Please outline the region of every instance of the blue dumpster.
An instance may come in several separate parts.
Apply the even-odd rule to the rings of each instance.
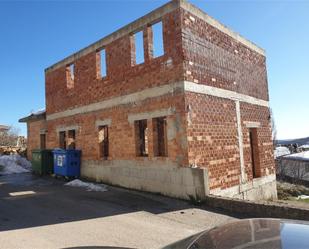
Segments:
[[[81,152],[80,150],[76,150],[70,149],[71,150],[55,149],[57,150],[53,150],[54,158],[54,174],[59,175],[67,177],[76,177],[76,178],[80,177],[80,166]]]

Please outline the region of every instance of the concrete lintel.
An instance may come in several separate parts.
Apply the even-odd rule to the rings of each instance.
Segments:
[[[102,126],[111,126],[112,120],[110,119],[105,119],[103,120],[98,120],[95,122],[95,126],[97,127]]]
[[[174,83],[156,87],[150,88],[126,95],[113,98],[99,102],[71,109],[60,112],[47,115],[46,120],[52,120],[65,117],[77,115],[105,109],[110,108],[116,106],[139,102],[147,99],[162,96],[168,94],[173,93],[178,90],[183,90],[183,82],[178,82]]]
[[[63,127],[65,126],[60,126],[56,128],[57,133],[65,131],[74,130],[76,131],[79,130],[79,126],[75,125],[76,126],[69,126]]]
[[[258,99],[254,97],[248,95],[242,94],[232,91],[214,87],[206,85],[194,83],[194,82],[185,81],[184,87],[186,91],[203,94],[229,99],[236,101],[238,100],[238,101],[261,106],[269,107],[269,102],[265,100]]]
[[[246,121],[244,122],[247,128],[260,128],[261,127],[261,123],[259,122],[254,122]]]
[[[164,109],[158,110],[151,112],[139,113],[133,114],[129,114],[128,116],[128,120],[130,124],[134,123],[134,121],[139,120],[149,119],[153,118],[166,116],[173,115],[175,112],[175,108],[171,107],[167,109]]]
[[[47,129],[41,129],[40,132],[40,136],[42,134],[46,134],[48,132]]]
[[[185,91],[202,94],[238,101],[260,106],[269,107],[269,102],[264,100],[259,99],[246,95],[231,91],[209,86],[187,81],[181,81],[172,83],[156,87],[145,89],[138,92],[133,93],[126,95],[116,97],[99,102],[83,106],[78,107],[55,113],[50,114],[46,116],[46,120],[52,120],[76,115],[81,114],[97,111],[109,108],[122,105],[130,104],[143,101],[150,98],[160,97],[161,96],[178,92],[180,93]]]

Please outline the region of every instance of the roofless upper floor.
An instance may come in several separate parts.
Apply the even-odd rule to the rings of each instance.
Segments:
[[[188,80],[198,83],[211,85],[229,90],[236,91],[266,100],[268,99],[265,63],[265,51],[229,29],[200,10],[184,0],[175,0],[168,3],[61,61],[46,69],[46,107],[47,115],[53,113],[115,97],[121,96],[142,90],[179,81]],[[246,65],[250,64],[253,66],[244,66],[244,70],[230,65],[229,55],[236,56]],[[261,74],[263,89],[261,93],[256,93],[257,88],[246,87],[242,84],[259,85]],[[258,72],[254,77],[249,75],[252,70]],[[213,56],[225,56],[225,61]],[[212,63],[213,69],[204,65]],[[212,49],[206,42],[217,47]],[[209,47],[208,52],[204,50],[205,46]],[[241,76],[247,74],[248,78]],[[234,62],[239,64],[236,59]]]

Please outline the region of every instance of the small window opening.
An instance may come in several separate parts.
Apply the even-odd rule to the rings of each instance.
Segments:
[[[148,156],[148,133],[147,120],[138,120],[140,121],[135,121],[136,142],[136,151],[137,156]]]
[[[46,149],[46,134],[40,134],[40,149]]]
[[[261,176],[260,173],[260,165],[259,154],[258,141],[257,128],[252,128],[250,129],[249,130],[250,148],[251,156],[252,170],[253,178],[257,178]]]
[[[157,23],[153,25],[152,24],[153,40],[153,56],[154,58],[157,57],[164,55],[164,51],[163,34],[163,30],[162,21]]]
[[[69,130],[68,133],[68,149],[75,149],[76,147],[76,143],[75,138],[76,140],[76,134],[75,130]]]
[[[136,64],[140,64],[144,62],[144,52],[143,31],[141,31],[139,32],[134,34],[135,48],[135,62]]]
[[[60,133],[59,131],[59,148],[64,149],[66,149],[66,133],[65,131],[61,131]]]
[[[100,56],[100,75],[102,78],[107,76],[106,58],[106,53],[105,49],[101,49],[99,52]]]
[[[168,155],[167,146],[167,122],[166,117],[161,117],[157,118],[154,118],[153,121],[153,133],[154,139],[153,137],[154,149],[154,155],[157,156],[165,157]]]
[[[68,89],[74,88],[74,75],[75,67],[73,63],[69,65],[68,65],[66,69],[67,77],[67,88],[70,88]]]
[[[108,126],[100,126],[99,129],[99,148],[100,158],[107,159],[109,155],[109,135]]]

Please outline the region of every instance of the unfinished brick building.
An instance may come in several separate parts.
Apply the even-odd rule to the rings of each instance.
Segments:
[[[39,147],[54,148],[77,148],[82,150],[82,160],[81,171],[83,177],[119,186],[160,193],[181,198],[201,198],[209,194],[249,199],[276,198],[277,194],[270,121],[269,101],[266,68],[266,59],[264,50],[232,31],[189,3],[183,0],[176,0],[168,3],[102,39],[46,69],[46,113],[34,114],[21,120],[28,124],[28,156],[31,157],[31,150]],[[158,45],[161,39],[163,50],[158,50]],[[142,44],[138,43],[138,38],[142,39]]]

